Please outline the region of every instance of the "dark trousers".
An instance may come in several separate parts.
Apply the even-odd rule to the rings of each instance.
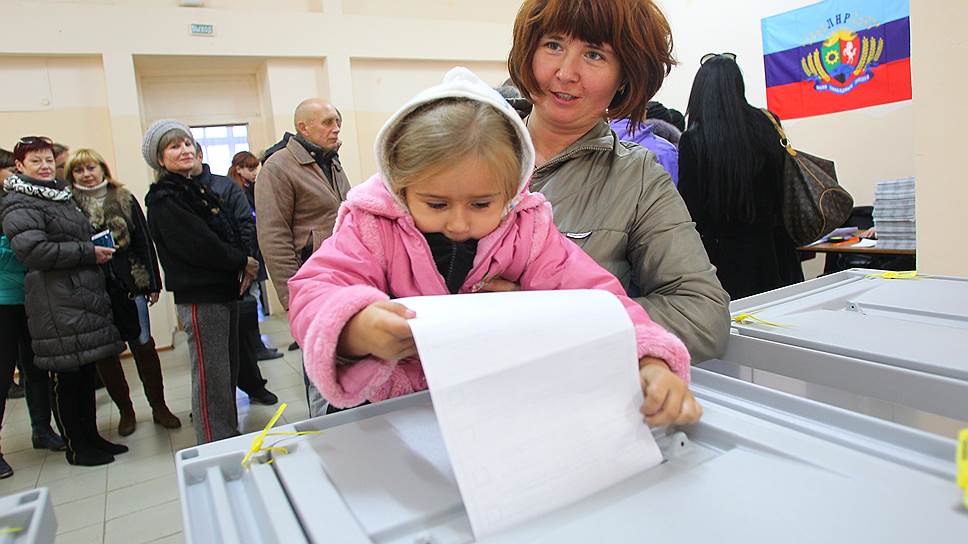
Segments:
[[[202,444],[239,435],[237,407],[235,399],[239,370],[238,329],[238,305],[235,301],[222,303],[188,304],[176,304],[176,311],[188,334],[188,346],[192,375],[192,411],[197,443]]]
[[[267,380],[264,379],[258,366],[257,353],[264,349],[259,331],[257,301],[252,295],[248,294],[238,303],[239,368],[238,381],[238,388],[250,396],[259,395],[264,391]]]
[[[50,387],[54,408],[54,418],[67,447],[66,454],[69,462],[76,463],[78,454],[83,454],[95,449],[91,441],[98,433],[96,423],[96,411],[95,382],[97,374],[95,363],[89,363],[75,371],[50,372]]]
[[[22,379],[32,427],[36,431],[50,430],[51,406],[49,394],[49,381],[47,372],[35,366],[30,336],[27,327],[26,313],[23,305],[0,305],[0,423],[2,423],[8,391],[13,378],[14,370],[19,360],[22,373]]]

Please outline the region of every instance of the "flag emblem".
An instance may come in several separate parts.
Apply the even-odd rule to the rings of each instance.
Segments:
[[[814,89],[819,92],[832,92],[842,95],[851,91],[858,85],[869,81],[873,76],[872,68],[876,66],[884,49],[884,38],[874,36],[861,38],[851,31],[839,30],[822,43],[821,48],[816,48],[801,59],[801,67],[804,73],[814,84]]]

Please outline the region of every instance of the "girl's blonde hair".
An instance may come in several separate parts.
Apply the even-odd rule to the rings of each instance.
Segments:
[[[92,149],[85,148],[77,150],[71,154],[65,166],[65,176],[66,180],[70,185],[74,185],[75,181],[73,173],[74,168],[80,165],[85,165],[91,163],[99,164],[104,173],[105,180],[107,180],[109,185],[116,187],[122,187],[121,183],[113,179],[111,172],[104,158],[96,151]]]
[[[407,187],[424,180],[468,157],[478,157],[499,183],[503,196],[509,201],[514,198],[519,190],[522,163],[520,138],[509,119],[494,107],[483,102],[465,98],[447,97],[423,104],[407,115],[394,127],[387,139],[387,176],[392,190],[402,201]]]

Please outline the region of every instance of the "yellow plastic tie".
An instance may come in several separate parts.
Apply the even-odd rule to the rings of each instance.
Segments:
[[[4,528],[0,529],[0,534],[13,534],[23,532],[24,530],[23,528],[13,527],[7,527],[9,528]]]
[[[789,325],[775,323],[764,320],[750,313],[741,313],[732,317],[732,321],[741,324],[760,324],[775,327],[788,327]]]
[[[241,463],[244,467],[248,467],[250,458],[262,451],[273,452],[277,454],[287,454],[289,450],[283,447],[274,445],[267,447],[264,444],[266,438],[272,436],[292,436],[314,434],[320,434],[322,431],[278,432],[269,432],[287,407],[287,402],[281,405],[263,429],[253,440],[250,448]],[[266,464],[271,464],[274,459],[269,459]]]
[[[957,483],[964,491],[964,507],[968,510],[968,427],[960,431],[956,462],[957,464]]]
[[[915,279],[918,275],[916,270],[909,271],[893,271],[869,274],[865,278],[875,278],[875,277],[894,280],[895,279]]]

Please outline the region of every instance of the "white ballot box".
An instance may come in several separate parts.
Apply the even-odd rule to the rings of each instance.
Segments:
[[[693,390],[706,411],[700,423],[690,427],[653,430],[665,461],[575,503],[544,514],[476,541],[491,543],[743,542],[764,543],[869,542],[907,544],[913,542],[964,543],[968,537],[968,512],[961,505],[962,493],[955,483],[955,444],[953,440],[697,368],[693,375]],[[241,462],[256,435],[248,435],[180,451],[176,457],[185,538],[193,543],[341,543],[447,544],[476,542],[440,433],[429,394],[424,392],[280,427],[279,431],[323,431],[318,434],[276,438],[289,452],[261,453],[247,469]]]
[[[701,367],[803,396],[952,437],[961,428],[968,426],[968,279],[938,276],[909,276],[875,270],[853,269],[735,301],[729,306],[734,320],[726,352],[721,359],[701,363]]]
[[[48,489],[42,487],[0,497],[0,544],[54,544],[57,531],[57,522]]]

